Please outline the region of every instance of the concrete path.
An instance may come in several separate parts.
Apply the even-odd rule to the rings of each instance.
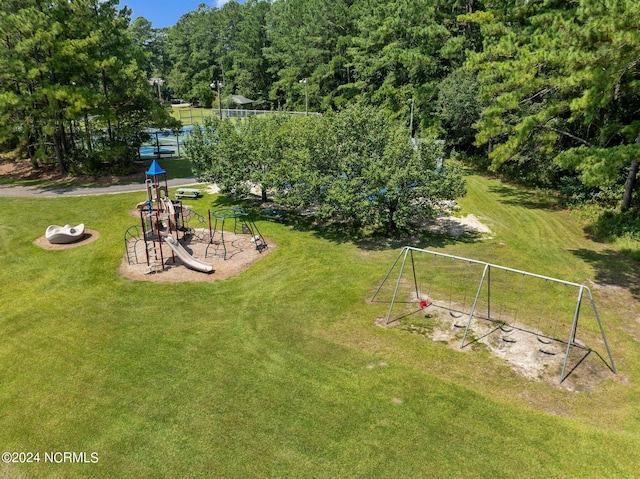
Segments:
[[[87,196],[145,191],[146,187],[144,183],[137,183],[135,184],[129,184],[94,187],[67,187],[59,188],[53,187],[47,188],[24,186],[0,186],[0,197],[41,197],[46,198],[66,196]],[[185,186],[199,184],[195,178],[181,178],[166,181],[169,187]]]

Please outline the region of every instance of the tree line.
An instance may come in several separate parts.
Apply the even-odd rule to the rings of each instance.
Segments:
[[[150,126],[178,128],[178,124],[151,94],[147,75],[140,66],[147,62],[147,52],[135,43],[130,32],[130,10],[117,8],[119,0],[63,0],[55,1],[33,0],[4,0],[0,5],[0,144],[3,150],[17,149],[20,155],[29,159],[34,167],[54,161],[61,173],[97,173],[105,164],[123,174],[130,168],[138,147],[145,139],[145,129]]]
[[[637,198],[633,203],[640,150],[640,15],[639,3],[629,0],[508,0],[477,1],[473,0],[280,0],[276,2],[249,0],[242,5],[232,1],[217,9],[203,5],[182,17],[175,26],[160,30],[148,29],[147,43],[155,53],[156,72],[168,79],[167,93],[206,106],[216,101],[216,93],[207,86],[214,80],[223,80],[223,97],[238,93],[256,100],[256,108],[303,110],[306,95],[311,109],[324,112],[360,102],[380,109],[393,118],[401,119],[419,135],[436,135],[446,140],[448,148],[468,153],[475,163],[532,185],[554,188],[575,201],[594,199],[626,209],[639,206]],[[416,117],[409,125],[410,110]]]
[[[307,98],[311,111],[330,112],[357,103],[374,107],[392,119],[401,120],[414,136],[436,136],[446,141],[447,149],[466,153],[474,163],[533,185],[553,188],[577,202],[594,199],[626,209],[638,206],[637,187],[640,147],[640,4],[631,0],[333,0],[248,0],[243,5],[231,0],[220,9],[202,5],[180,18],[176,25],[158,30],[142,17],[130,22],[131,11],[118,6],[118,0],[7,0],[0,5],[0,140],[5,147],[17,146],[34,162],[55,159],[62,170],[83,163],[128,161],[143,135],[143,126],[171,127],[169,116],[158,100],[178,98],[207,107],[218,101],[212,81],[222,81],[222,100],[236,93],[255,100],[255,107],[274,110],[303,110]],[[150,86],[149,78],[161,78],[164,82]]]

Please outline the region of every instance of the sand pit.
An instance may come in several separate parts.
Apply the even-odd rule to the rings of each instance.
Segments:
[[[167,245],[163,243],[162,252],[166,267],[162,270],[159,263],[160,255],[159,249],[157,254],[150,253],[152,266],[147,265],[144,241],[140,240],[130,244],[129,253],[124,255],[118,271],[122,276],[134,281],[165,282],[209,282],[221,280],[234,276],[249,268],[253,263],[265,257],[277,247],[269,239],[264,239],[268,246],[260,252],[256,248],[249,235],[225,232],[226,258],[224,260],[222,246],[216,243],[209,245],[208,230],[196,230],[196,235],[179,241],[185,249],[196,259],[212,265],[215,270],[211,273],[205,273],[187,268],[177,256],[172,256],[172,249]]]

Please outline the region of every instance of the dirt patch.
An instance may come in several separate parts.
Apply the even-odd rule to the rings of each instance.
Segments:
[[[442,216],[430,221],[426,222],[424,226],[427,231],[438,234],[445,234],[449,236],[458,237],[467,234],[481,233],[488,234],[492,233],[491,229],[480,221],[475,215],[471,214],[462,217],[448,216]]]
[[[388,328],[399,328],[411,334],[421,335],[435,342],[443,342],[456,351],[469,353],[484,348],[496,357],[501,359],[520,375],[529,380],[543,382],[572,391],[590,391],[600,388],[602,383],[615,377],[602,358],[580,341],[576,341],[570,348],[565,372],[566,380],[559,382],[567,350],[567,343],[560,340],[551,340],[529,325],[518,321],[512,324],[473,317],[463,348],[462,341],[469,319],[467,314],[454,316],[448,311],[430,305],[423,310],[400,320],[386,324],[385,318],[377,318],[373,321],[378,326]]]
[[[265,239],[267,247],[259,251],[249,235],[236,234],[225,231],[226,260],[224,256],[224,249],[216,237],[215,243],[210,243],[208,237],[208,230],[196,230],[196,235],[180,240],[181,245],[195,258],[212,265],[215,270],[211,273],[205,273],[190,269],[183,263],[177,255],[173,255],[171,249],[166,243],[162,243],[161,252],[158,242],[155,250],[150,250],[150,265],[147,264],[147,257],[145,251],[145,245],[143,240],[129,242],[128,254],[124,254],[118,273],[133,281],[168,282],[211,282],[226,279],[236,275],[247,269],[254,263],[265,257],[278,247],[270,240]],[[162,270],[161,261],[164,257],[165,266]]]
[[[8,158],[0,157],[0,176],[16,179],[36,179],[40,178],[40,175],[49,175],[53,172],[48,171],[45,173],[44,169],[34,169],[28,161],[17,161]]]
[[[45,235],[42,236],[33,241],[33,244],[47,250],[64,250],[71,249],[86,245],[96,241],[100,238],[100,233],[97,231],[89,229],[85,229],[84,235],[75,242],[64,244],[53,244],[49,242]]]

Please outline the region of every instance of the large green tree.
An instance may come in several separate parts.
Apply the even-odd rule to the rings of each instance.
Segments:
[[[271,3],[264,0],[250,0],[241,5],[236,2],[228,2],[221,8],[212,8],[202,4],[196,10],[183,15],[175,26],[168,29],[168,49],[171,62],[173,67],[169,77],[171,87],[177,96],[207,107],[217,101],[217,89],[211,89],[209,85],[214,81],[223,81],[221,92],[226,101],[231,94],[240,94],[257,101],[257,105],[264,104],[271,81],[271,76],[268,72],[268,64],[263,52],[267,42],[265,26],[266,18]]]
[[[475,138],[476,131],[472,126],[479,120],[480,110],[480,105],[478,101],[478,83],[475,74],[466,69],[460,68],[455,70],[441,81],[438,86],[438,95],[436,105],[436,113],[441,123],[443,135],[450,147],[467,151],[472,148]]]
[[[203,128],[197,128],[186,143],[186,152],[193,164],[195,174],[218,184],[224,192],[245,193],[251,185],[260,185],[265,201],[267,192],[279,203],[295,208],[310,209],[320,219],[341,221],[359,227],[372,227],[390,231],[411,227],[440,211],[444,200],[453,200],[465,193],[464,181],[460,172],[454,165],[439,167],[443,154],[440,143],[424,139],[418,148],[412,143],[406,127],[373,108],[354,105],[340,112],[318,117],[299,117],[276,114],[237,123],[215,118],[208,119]]]
[[[392,120],[379,109],[354,105],[340,112],[325,115],[319,123],[313,152],[299,157],[308,163],[289,165],[281,172],[282,179],[291,185],[292,191],[301,191],[310,202],[304,206],[317,208],[318,218],[344,221],[357,226],[367,226],[389,231],[419,226],[420,222],[442,211],[443,200],[453,200],[465,194],[465,184],[459,169],[454,165],[440,168],[444,154],[440,142],[426,138],[418,145],[413,144],[404,123]],[[278,201],[286,203],[289,199],[285,196]],[[286,172],[295,171],[295,178]]]
[[[268,201],[267,193],[276,193],[275,188],[282,184],[278,181],[279,174],[274,174],[272,170],[281,166],[291,138],[291,129],[295,127],[295,122],[304,121],[283,113],[275,113],[265,116],[252,116],[238,123],[216,117],[206,118],[203,126],[196,126],[185,142],[185,154],[191,159],[193,172],[198,177],[216,183],[222,192],[234,194],[247,194],[254,185],[260,188],[263,202]]]
[[[197,9],[182,16],[175,26],[171,27],[168,32],[169,50],[172,68],[169,78],[170,83],[177,96],[191,102],[209,107],[214,102],[214,94],[209,86],[213,80],[222,80],[223,76],[222,66],[221,31],[220,19],[217,10],[202,4]]]
[[[168,46],[168,36],[166,28],[154,28],[151,22],[143,17],[137,17],[130,25],[128,29],[132,40],[136,46],[140,48],[145,55],[139,61],[139,67],[143,69],[146,73],[148,78],[158,78],[162,80],[160,87],[160,94],[163,99],[167,99],[170,89],[167,81],[171,68]]]
[[[272,82],[272,76],[268,71],[269,64],[262,50],[267,46],[266,17],[270,8],[270,2],[262,0],[249,0],[241,5],[235,2],[226,3],[220,12],[224,30],[223,43],[225,91],[240,94],[255,101],[254,105],[258,107],[268,106],[268,92]]]
[[[426,126],[432,122],[439,81],[464,62],[466,49],[478,48],[479,36],[469,22],[457,22],[457,14],[467,13],[474,8],[472,1],[456,2],[433,0],[393,0],[388,2],[362,1],[358,3],[358,33],[354,37],[349,52],[353,59],[353,85],[369,103],[381,107],[392,115],[408,117],[408,102],[411,98],[415,102],[417,116]]]
[[[352,80],[351,59],[347,52],[356,29],[353,14],[357,0],[338,0],[330,2],[322,0],[289,0],[273,3],[267,17],[267,35],[268,45],[263,51],[269,63],[269,68],[275,79],[271,86],[270,97],[279,107],[294,108],[300,110],[304,109],[307,95],[311,110],[323,110],[343,104],[353,96],[352,89],[345,88]],[[307,79],[306,85],[299,82]]]

